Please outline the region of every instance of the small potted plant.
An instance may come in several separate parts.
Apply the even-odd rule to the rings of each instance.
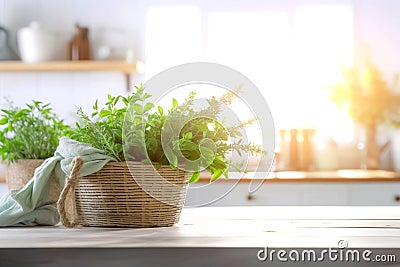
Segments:
[[[0,153],[6,172],[6,178],[9,191],[17,190],[23,187],[33,176],[35,169],[42,164],[45,159],[51,157],[54,153],[58,145],[58,141],[61,136],[68,136],[71,132],[71,128],[58,118],[49,105],[38,101],[33,101],[21,109],[8,102],[9,108],[1,110],[0,125]]]
[[[147,227],[171,226],[179,220],[181,210],[185,200],[188,183],[198,181],[201,170],[205,169],[210,172],[211,182],[222,176],[228,177],[228,171],[232,167],[228,157],[229,152],[235,151],[239,152],[264,153],[259,146],[252,144],[242,144],[239,139],[229,145],[228,138],[240,137],[240,129],[255,120],[233,126],[227,129],[217,122],[215,115],[221,113],[221,103],[229,104],[235,93],[228,92],[219,99],[208,100],[208,106],[199,111],[194,110],[195,93],[190,93],[185,102],[180,105],[173,99],[172,106],[168,111],[148,101],[150,95],[139,85],[132,94],[126,97],[109,95],[104,108],[100,108],[96,100],[92,115],[86,115],[80,108],[78,111],[79,121],[71,137],[81,142],[87,143],[101,150],[106,154],[114,158],[115,162],[108,163],[99,172],[79,178],[79,162],[75,161],[69,178],[59,199],[58,208],[63,226],[72,227],[77,225],[90,226]],[[66,213],[65,198],[74,194],[76,210],[71,214]]]
[[[361,145],[362,158],[361,169],[378,169],[380,162],[380,151],[388,145],[379,147],[377,143],[377,129],[379,125],[389,122],[396,122],[398,119],[400,99],[400,95],[395,92],[396,82],[392,85],[387,83],[377,66],[371,62],[368,58],[364,58],[360,63],[352,68],[344,70],[342,74],[342,79],[330,88],[330,99],[341,109],[345,110],[355,123],[363,127],[364,133],[363,143]]]

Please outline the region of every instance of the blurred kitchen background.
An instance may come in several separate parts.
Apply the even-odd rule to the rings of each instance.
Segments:
[[[395,100],[400,90],[396,84],[396,75],[400,73],[400,1],[394,0],[220,0],[185,1],[173,0],[164,1],[158,0],[70,0],[0,0],[0,25],[9,31],[8,40],[11,48],[25,63],[5,66],[0,60],[0,104],[5,105],[4,97],[21,106],[33,99],[51,103],[55,111],[70,124],[74,123],[76,107],[90,108],[95,99],[102,98],[108,94],[127,94],[130,87],[169,67],[187,62],[208,61],[227,65],[243,73],[257,85],[270,106],[277,131],[277,157],[273,167],[275,171],[287,171],[280,177],[285,181],[266,185],[266,199],[248,193],[247,186],[242,184],[242,193],[234,194],[218,203],[225,205],[249,203],[262,204],[311,204],[334,205],[398,204],[400,200],[399,178],[395,172],[400,170],[400,129],[396,127],[398,121]],[[371,82],[362,81],[366,87],[379,87],[377,93],[390,91],[388,103],[381,103],[383,119],[371,124],[358,119],[347,108],[352,105],[343,100],[344,109],[338,108],[338,101],[332,101],[332,87],[343,81],[343,70],[360,65],[357,73]],[[74,36],[79,30],[90,48],[80,61],[88,59],[87,65],[75,67],[68,65],[70,59],[80,59],[70,51]],[[45,33],[47,41],[35,43],[22,33],[22,29]],[[2,32],[0,41],[1,59],[7,59],[6,35]],[[336,171],[344,169],[375,169],[369,174],[357,172],[347,175]],[[374,148],[372,163],[366,154],[371,144]],[[303,171],[299,178],[305,179],[301,184],[292,172]],[[373,127],[373,143],[368,132]],[[38,62],[48,64],[36,69]]]

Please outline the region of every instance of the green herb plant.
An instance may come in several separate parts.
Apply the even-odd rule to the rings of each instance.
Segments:
[[[19,108],[8,102],[9,109],[1,109],[0,126],[0,154],[2,159],[10,163],[18,159],[44,159],[53,156],[61,136],[68,136],[72,133],[72,129],[61,120],[57,116],[52,110],[49,104],[44,104],[39,101],[32,101],[32,103],[27,105],[23,108]]]
[[[78,110],[79,121],[71,138],[84,142],[104,151],[108,155],[113,157],[118,161],[125,161],[130,160],[153,164],[158,167],[162,165],[170,165],[172,169],[180,166],[182,162],[196,162],[190,166],[182,166],[193,171],[189,183],[198,181],[202,169],[207,169],[211,175],[211,182],[224,175],[228,179],[228,170],[232,167],[238,170],[242,167],[231,164],[227,155],[235,150],[239,155],[243,152],[250,153],[265,153],[258,145],[250,144],[242,144],[240,138],[241,134],[240,130],[255,121],[252,119],[239,125],[228,128],[224,128],[216,119],[221,110],[222,103],[230,104],[236,93],[230,92],[218,99],[213,98],[209,101],[207,107],[199,111],[194,110],[195,93],[191,92],[184,103],[179,105],[176,99],[172,99],[172,107],[166,111],[160,106],[155,107],[148,99],[152,96],[145,92],[142,85],[135,87],[134,92],[127,96],[114,96],[108,95],[108,100],[103,108],[99,108],[97,99],[93,107],[93,111],[90,116],[85,114],[82,109]],[[177,125],[184,120],[188,122],[178,130]],[[228,143],[231,138],[239,138],[238,142]]]
[[[329,87],[330,99],[338,108],[347,112],[354,122],[366,127],[374,128],[383,123],[392,123],[396,126],[400,126],[400,95],[398,92],[398,74],[395,78],[393,83],[387,82],[379,68],[371,61],[369,57],[364,57],[359,64],[353,67],[342,71],[342,78],[334,85]]]

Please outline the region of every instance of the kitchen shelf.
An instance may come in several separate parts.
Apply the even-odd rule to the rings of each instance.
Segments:
[[[140,73],[140,66],[137,65],[144,63],[131,63],[124,61],[98,61],[86,60],[84,61],[52,61],[36,63],[26,63],[19,61],[4,61],[0,62],[0,72],[80,72],[103,71],[114,71],[123,73],[125,75],[127,90],[129,90],[130,86],[130,75],[136,73]]]

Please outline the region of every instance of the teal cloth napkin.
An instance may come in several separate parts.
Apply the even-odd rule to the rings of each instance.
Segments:
[[[115,159],[104,154],[104,152],[87,144],[78,142],[64,136],[60,140],[59,145],[53,157],[49,158],[40,166],[36,169],[33,178],[21,189],[5,194],[0,200],[0,226],[25,226],[48,225],[56,225],[60,220],[56,205],[56,201],[49,200],[50,184],[51,180],[55,179],[62,189],[69,174],[72,162],[75,157],[79,156],[84,160],[84,164],[81,170],[81,175],[85,176],[98,171],[110,161],[115,161]]]

